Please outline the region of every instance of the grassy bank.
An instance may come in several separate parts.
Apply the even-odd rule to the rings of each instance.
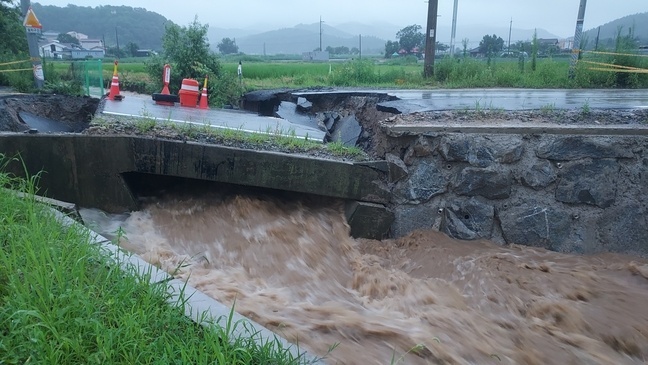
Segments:
[[[34,180],[27,181],[13,178],[0,171],[0,185],[27,193],[27,198],[23,199],[4,189],[0,190],[0,314],[0,363],[15,364],[87,364],[91,363],[114,364],[286,364],[300,363],[289,352],[272,343],[261,346],[247,338],[231,338],[232,326],[243,324],[228,323],[225,327],[204,327],[196,324],[183,315],[183,302],[167,304],[168,295],[164,284],[148,285],[148,278],[137,275],[134,269],[122,268],[98,246],[90,244],[88,234],[78,228],[63,228],[50,212],[33,200]]]

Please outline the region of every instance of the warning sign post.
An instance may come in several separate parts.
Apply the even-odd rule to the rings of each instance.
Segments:
[[[40,54],[38,47],[38,43],[42,30],[42,25],[39,21],[30,5],[30,0],[21,0],[21,5],[22,13],[24,18],[23,25],[26,31],[30,57],[31,57],[35,83],[36,88],[41,89],[44,85],[44,76]]]

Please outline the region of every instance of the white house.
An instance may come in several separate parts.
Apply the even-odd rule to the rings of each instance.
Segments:
[[[57,41],[53,41],[51,42],[39,43],[39,54],[41,58],[49,58],[62,59],[69,55],[69,48],[64,44],[62,44]]]
[[[104,49],[103,41],[99,39],[81,39],[79,41],[81,48],[91,50],[89,49],[94,49],[99,48]]]

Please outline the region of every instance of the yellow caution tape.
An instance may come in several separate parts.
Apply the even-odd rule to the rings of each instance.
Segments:
[[[593,67],[587,69],[591,70],[600,71],[612,72],[616,72],[635,73],[644,73],[648,74],[648,69],[639,69],[633,70],[619,69],[603,68],[599,68]]]
[[[0,70],[0,73],[6,72],[10,72],[27,71],[31,71],[34,69],[30,68],[25,68],[23,69],[14,69],[4,70]]]
[[[595,51],[583,51],[581,52],[588,53],[598,54],[611,55],[629,56],[644,57],[648,57],[648,55],[638,54],[618,53],[613,52]]]
[[[16,64],[27,62],[30,62],[30,60],[23,60],[21,61],[15,61],[3,63],[0,63],[0,66]]]
[[[641,68],[633,67],[620,65],[605,63],[600,62],[588,61],[581,60],[581,62],[591,64],[602,66],[606,66],[611,68],[615,68],[629,70],[644,70]]]

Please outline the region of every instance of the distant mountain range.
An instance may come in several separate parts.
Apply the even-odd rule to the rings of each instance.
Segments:
[[[621,31],[622,36],[628,35],[629,30],[632,29],[634,35],[642,45],[648,45],[648,12],[644,12],[623,17],[600,26],[599,46],[608,47],[613,46],[619,30]],[[585,31],[586,48],[590,49],[594,48],[598,32],[598,27]]]
[[[71,5],[65,7],[43,6],[37,3],[32,4],[45,30],[61,32],[75,31],[87,34],[92,38],[105,39],[107,46],[116,44],[115,34],[119,34],[119,41],[123,46],[130,42],[136,43],[142,48],[160,49],[166,24],[172,23],[161,15],[142,8],[135,8],[124,6],[110,6],[86,7]],[[290,28],[274,29],[260,26],[251,28],[229,29],[210,27],[208,34],[211,48],[217,52],[217,45],[224,37],[235,38],[240,51],[247,54],[299,54],[314,50],[320,46],[320,22],[310,24],[299,24]],[[338,24],[323,22],[321,30],[322,48],[344,46],[351,48],[360,46],[360,35],[362,35],[362,50],[364,54],[382,54],[387,40],[396,40],[396,33],[407,25],[396,25],[384,22],[378,22],[367,24],[356,22]],[[605,46],[608,39],[614,39],[620,26],[623,34],[627,34],[628,29],[632,28],[635,36],[644,44],[648,44],[648,12],[623,17],[601,26],[600,43]],[[462,48],[462,40],[468,39],[468,48],[475,48],[486,34],[495,34],[508,42],[508,26],[497,27],[477,25],[469,25],[465,26],[460,23],[457,30],[456,47]],[[521,40],[529,40],[533,37],[534,29],[524,29],[512,28],[511,43]],[[438,30],[437,40],[442,43],[450,44],[451,27],[440,26]],[[589,45],[593,47],[598,29],[594,28],[584,33]],[[537,29],[538,38],[562,38],[543,29]]]
[[[211,28],[208,34],[212,49],[217,50],[217,45],[224,37],[235,38],[240,51],[247,54],[283,54],[299,54],[319,48],[320,34],[319,22],[311,24],[299,24],[293,27],[266,31],[256,31],[248,29],[235,29]],[[326,24],[322,24],[322,48],[344,46],[351,48],[360,46],[360,36],[362,36],[362,52],[368,54],[383,54],[386,40],[396,40],[396,34],[402,27],[387,23],[377,23],[372,25],[359,23],[344,23],[333,26]],[[466,26],[458,29],[456,43],[457,47],[461,47],[462,40],[467,38],[470,49],[477,46],[485,34],[495,34],[507,40],[509,28],[505,27]],[[519,29],[513,28],[511,41],[529,40],[533,37],[534,29]],[[451,27],[439,27],[438,40],[442,43],[450,44]],[[538,38],[560,38],[542,29],[538,29]]]

